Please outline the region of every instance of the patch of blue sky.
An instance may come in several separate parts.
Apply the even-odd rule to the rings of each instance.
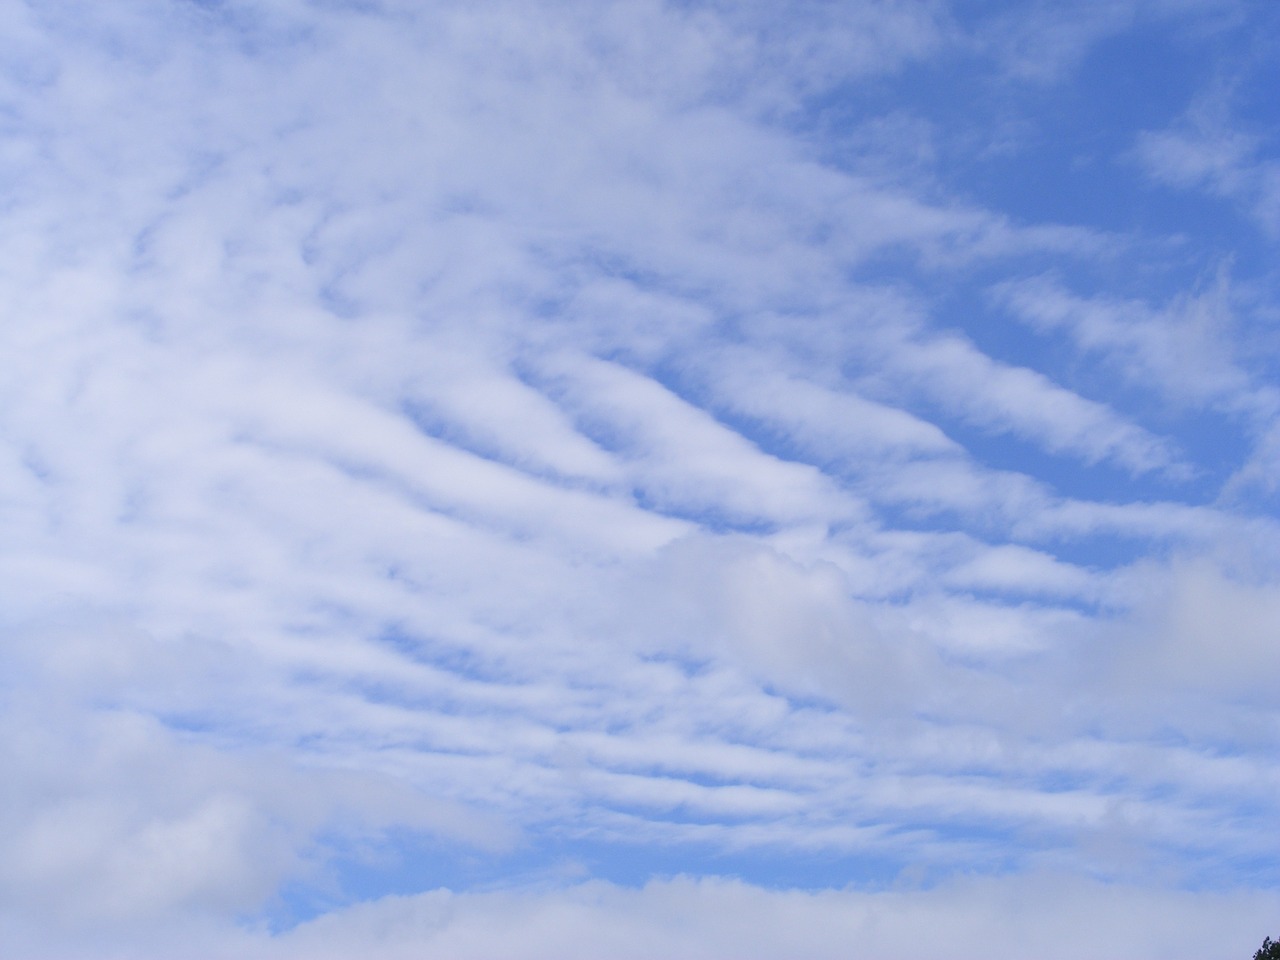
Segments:
[[[442,668],[467,679],[485,681],[496,679],[491,666],[475,646],[441,634],[429,634],[398,624],[386,624],[376,636],[377,642],[385,644],[411,660]]]
[[[529,885],[555,885],[592,877],[634,889],[657,879],[683,875],[732,877],[770,889],[818,890],[851,886],[867,889],[883,888],[900,881],[906,871],[914,874],[913,883],[923,879],[912,867],[910,856],[888,848],[930,836],[931,832],[902,829],[879,831],[872,825],[871,834],[879,833],[882,848],[856,851],[820,846],[798,855],[767,846],[737,851],[713,842],[675,842],[659,840],[603,840],[563,835],[560,830],[536,832],[516,850],[503,854],[484,854],[423,835],[400,831],[353,842],[335,839],[324,881],[313,886],[297,884],[283,894],[272,919],[277,924],[297,923],[334,907],[337,902],[357,902],[391,894],[407,895],[444,887],[456,891],[513,888]],[[976,833],[958,838],[967,845],[991,838]]]
[[[1157,500],[1173,497],[1180,500],[1198,494],[1209,500],[1218,490],[1211,485],[1212,477],[1201,478],[1199,464],[1192,466],[1180,457],[1189,473],[1175,459],[1171,470],[1154,468],[1135,474],[1134,469],[1104,458],[1091,463],[1075,450],[1060,451],[1046,450],[1043,442],[1015,435],[1009,430],[973,424],[969,418],[950,409],[942,402],[929,403],[926,399],[917,407],[927,418],[943,427],[948,435],[960,443],[975,461],[992,470],[1014,472],[1033,477],[1059,496],[1113,502]],[[1207,484],[1197,492],[1194,483]]]
[[[334,832],[315,837],[313,877],[284,884],[262,914],[244,919],[266,923],[275,931],[284,930],[342,906],[390,895],[407,895],[442,888],[454,890],[483,889],[510,877],[544,871],[553,860],[524,850],[503,856],[442,840],[437,836],[404,829],[392,829],[376,835],[351,836]]]
[[[1168,861],[1177,872],[1181,888],[1191,891],[1208,893],[1236,888],[1245,885],[1260,888],[1274,888],[1280,884],[1280,850],[1274,848],[1239,854],[1235,857],[1194,860],[1188,866],[1183,859],[1185,851],[1171,851]]]
[[[641,653],[636,657],[640,662],[657,664],[677,670],[681,676],[687,679],[706,674],[714,662],[709,658],[704,656],[696,656],[680,651],[661,651],[649,653]]]
[[[731,509],[722,509],[714,505],[702,507],[695,506],[685,507],[671,503],[667,495],[661,491],[654,492],[644,487],[635,487],[631,493],[635,505],[648,512],[673,519],[688,521],[697,525],[700,529],[712,534],[740,534],[766,537],[780,529],[777,523],[752,514]]]
[[[1160,201],[1141,189],[1138,169],[1127,158],[1133,148],[1134,125],[1156,127],[1166,125],[1186,101],[1179,93],[1181,87],[1191,88],[1191,71],[1179,68],[1178,59],[1157,54],[1152,58],[1166,69],[1154,71],[1125,59],[1130,49],[1147,50],[1147,40],[1129,40],[1122,52],[1079,67],[1079,75],[1092,90],[1077,84],[1033,89],[1020,103],[1011,104],[1009,121],[1030,123],[1030,129],[1019,129],[1004,153],[995,145],[984,145],[987,154],[971,160],[953,182],[963,195],[1001,210],[1018,222],[1080,224],[1099,231],[1154,233],[1188,228],[1186,207]],[[1125,88],[1139,78],[1160,94],[1154,103],[1143,98],[1149,91]],[[1140,113],[1141,117],[1126,117],[1125,113]],[[1165,72],[1177,82],[1162,79]]]
[[[1070,82],[1039,81],[992,74],[989,62],[962,58],[907,66],[900,75],[824,93],[807,114],[813,144],[832,163],[906,179],[912,186],[1001,211],[1016,223],[1076,225],[1133,241],[1168,244],[1171,235],[1183,246],[1153,257],[1104,257],[1088,266],[1122,289],[1149,278],[1156,263],[1174,258],[1193,262],[1207,254],[1228,255],[1251,274],[1266,267],[1268,247],[1226,201],[1151,184],[1134,157],[1135,131],[1164,128],[1175,121],[1195,94],[1224,68],[1219,57],[1204,54],[1205,41],[1175,27],[1148,25],[1100,40],[1069,73]],[[1166,288],[1175,279],[1161,267],[1156,274]]]

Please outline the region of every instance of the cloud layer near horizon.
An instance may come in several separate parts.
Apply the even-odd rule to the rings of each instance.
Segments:
[[[24,3],[4,2],[0,370],[0,746],[9,782],[0,811],[0,927],[28,954],[161,955],[196,934],[215,956],[413,955],[420,941],[456,956],[625,955],[631,944],[685,944],[684,956],[835,956],[861,936],[871,956],[906,956],[907,931],[930,922],[981,952],[1074,928],[1096,910],[1127,956],[1201,956],[1230,931],[1275,919],[1280,558],[1273,155],[1246,34],[1277,38],[1275,19],[1244,3],[1039,4],[981,16],[947,3],[687,4],[196,2]],[[1198,64],[1194,89],[1143,93],[1144,49]],[[1134,103],[1099,114],[1110,72],[1132,80]],[[1183,918],[1168,942],[1143,933],[1171,910]],[[502,955],[486,928],[516,916]]]

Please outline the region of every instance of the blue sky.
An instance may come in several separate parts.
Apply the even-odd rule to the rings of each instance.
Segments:
[[[291,957],[866,957],[1038,957],[1242,958],[1280,928],[1280,713],[1280,497],[1280,112],[1275,99],[1280,10],[1261,0],[667,2],[4,0],[0,48],[0,728],[0,937],[7,957]]]

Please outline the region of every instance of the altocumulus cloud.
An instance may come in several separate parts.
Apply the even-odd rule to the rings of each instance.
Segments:
[[[0,938],[8,957],[992,957],[1243,957],[1280,918],[1277,674],[1280,571],[1275,108],[1265,83],[1280,21],[1265,4],[1162,0],[988,5],[882,0],[800,3],[327,0],[3,0],[0,10],[0,750]]]

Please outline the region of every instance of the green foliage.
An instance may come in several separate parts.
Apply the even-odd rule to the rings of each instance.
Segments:
[[[1272,941],[1269,936],[1265,938],[1261,948],[1255,952],[1253,960],[1280,960],[1280,941]]]

